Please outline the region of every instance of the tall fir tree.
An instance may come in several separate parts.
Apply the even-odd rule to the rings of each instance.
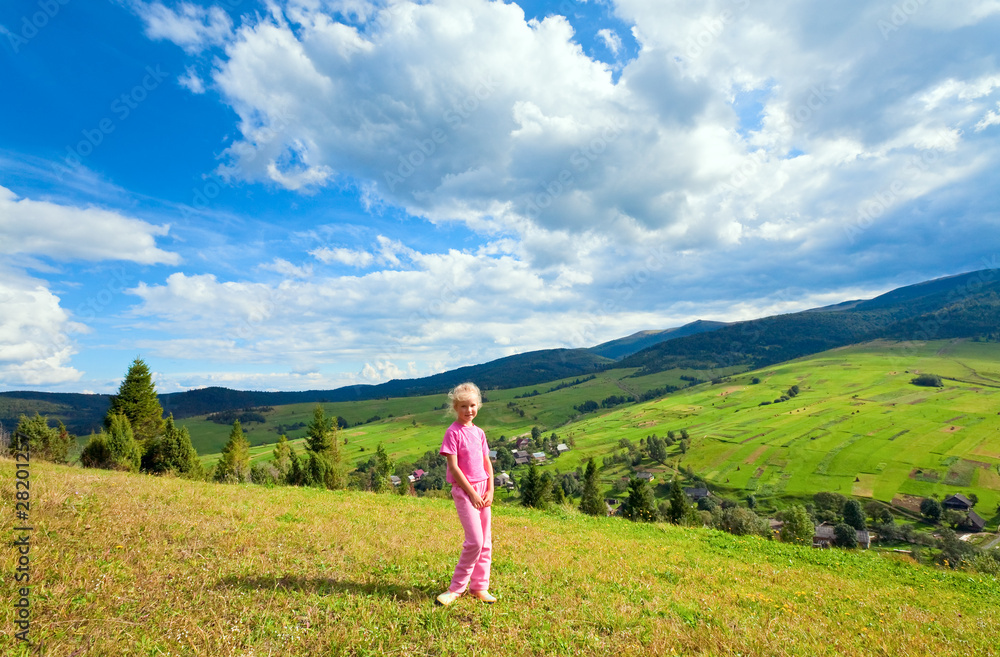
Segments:
[[[239,420],[235,420],[227,443],[223,448],[220,460],[216,466],[215,477],[216,481],[228,483],[240,483],[249,481],[250,465],[249,444],[242,430]]]
[[[595,462],[592,458],[588,460],[584,477],[584,484],[580,507],[581,511],[589,515],[598,516],[603,516],[607,514],[606,505],[600,494],[597,467]]]
[[[111,398],[111,403],[105,421],[105,426],[110,429],[110,418],[115,414],[122,414],[128,418],[135,439],[144,451],[156,437],[162,434],[165,426],[162,407],[158,398],[149,368],[142,359],[137,357],[133,362],[120,386],[117,394]]]

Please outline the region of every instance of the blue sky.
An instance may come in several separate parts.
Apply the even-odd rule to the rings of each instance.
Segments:
[[[748,0],[547,2],[303,0],[188,2],[133,0],[15,0],[0,7],[0,301],[0,389],[113,392],[134,356],[145,358],[164,393],[215,384],[242,389],[316,389],[424,375],[532,349],[589,346],[641,330],[675,326],[697,319],[737,320],[864,297],[930,278],[998,265],[1000,129],[1000,5],[994,1],[930,2],[755,3]]]

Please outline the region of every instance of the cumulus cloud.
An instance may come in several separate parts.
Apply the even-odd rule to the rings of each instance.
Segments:
[[[460,220],[482,233],[509,232],[538,244],[583,236],[621,246],[667,243],[677,250],[712,250],[750,243],[756,234],[774,238],[774,226],[788,226],[783,253],[802,253],[829,239],[848,244],[823,222],[857,217],[857,203],[890,186],[927,147],[928,135],[943,131],[961,135],[953,148],[942,150],[925,179],[897,199],[901,205],[959,177],[971,175],[970,154],[981,146],[968,138],[995,100],[997,75],[984,40],[969,63],[958,71],[946,58],[930,63],[912,58],[911,42],[930,38],[944,47],[950,37],[936,21],[937,9],[909,18],[887,45],[876,27],[884,7],[868,1],[817,10],[801,3],[780,7],[725,0],[691,6],[638,0],[620,0],[615,11],[634,25],[641,49],[615,83],[608,66],[586,57],[564,17],[527,22],[516,4],[444,1],[357,5],[350,24],[314,3],[296,2],[240,26],[214,73],[215,84],[240,115],[242,137],[228,148],[225,174],[269,181],[290,189],[314,189],[335,180],[362,181],[367,192],[433,221]],[[376,255],[332,246],[313,255],[357,267],[370,266]],[[578,252],[527,249],[524,256],[537,267],[566,265]],[[751,92],[760,96],[759,120],[746,124],[733,98]],[[599,36],[613,47],[615,34],[603,29]]]
[[[308,250],[316,269],[306,278],[277,261],[265,267],[288,278],[277,285],[179,271],[162,283],[137,286],[136,319],[187,336],[158,343],[164,353],[182,357],[196,331],[226,337],[215,352],[228,359],[348,362],[353,376],[372,381],[447,365],[459,365],[541,346],[586,346],[644,328],[662,328],[698,318],[731,319],[822,304],[886,287],[977,266],[977,252],[996,242],[995,179],[1000,150],[989,128],[996,124],[1000,85],[994,44],[998,3],[963,0],[959,6],[912,2],[913,12],[866,0],[827,4],[792,2],[617,0],[616,17],[632,25],[639,53],[616,70],[587,56],[568,20],[556,15],[528,22],[518,5],[478,0],[394,1],[388,2],[285,0],[216,37],[172,37],[178,44],[219,43],[211,84],[239,116],[238,135],[226,148],[219,174],[309,194],[330,186],[357,189],[368,211],[394,206],[433,223],[461,222],[487,243],[475,249],[416,250],[385,234],[364,245],[330,241]],[[174,24],[209,26],[207,15],[171,9]],[[614,52],[619,34],[604,28],[596,36]]]
[[[82,374],[68,363],[75,351],[70,335],[84,331],[84,327],[70,320],[68,313],[60,307],[60,301],[43,282],[0,267],[0,305],[4,309],[0,316],[0,387],[9,389],[21,386],[45,386],[77,381]]]
[[[85,208],[20,198],[10,190],[0,186],[0,253],[40,256],[56,260],[80,259],[93,261],[106,260],[120,260],[146,264],[177,264],[181,261],[178,254],[162,250],[156,246],[155,238],[166,235],[170,228],[166,225],[158,226],[108,210],[96,208]]]
[[[135,10],[146,25],[146,35],[152,39],[168,40],[181,47],[190,54],[197,53],[211,46],[224,43],[232,33],[232,22],[229,15],[219,6],[203,7],[187,2],[182,2],[174,8],[170,8],[159,2],[148,3],[136,2]]]

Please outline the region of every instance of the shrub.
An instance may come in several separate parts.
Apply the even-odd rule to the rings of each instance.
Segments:
[[[942,387],[944,385],[940,376],[928,373],[923,373],[911,379],[910,383],[917,386],[936,387]]]

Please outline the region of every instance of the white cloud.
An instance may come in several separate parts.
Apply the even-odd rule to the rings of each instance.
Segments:
[[[44,282],[26,277],[14,271],[0,269],[0,307],[4,308],[0,316],[0,388],[10,389],[22,386],[47,386],[77,381],[82,373],[70,366],[69,361],[75,350],[70,335],[86,330],[81,324],[74,323],[60,306],[60,299],[49,291]]]
[[[263,264],[258,266],[259,269],[278,273],[291,278],[300,278],[304,279],[312,276],[313,269],[311,265],[297,266],[288,261],[281,258],[275,258],[273,262]]]
[[[225,43],[232,33],[232,22],[228,14],[220,6],[204,7],[182,1],[174,10],[159,2],[148,3],[136,2],[135,10],[146,24],[146,35],[152,39],[168,40],[181,47],[191,55],[209,47]]]
[[[856,202],[879,192],[901,176],[932,132],[976,125],[972,113],[995,90],[996,73],[976,64],[958,76],[953,65],[932,67],[909,89],[893,81],[926,66],[903,60],[907,36],[887,46],[875,26],[883,8],[867,1],[817,12],[800,4],[784,7],[718,0],[691,8],[641,0],[621,0],[616,12],[634,24],[642,49],[614,83],[609,67],[588,58],[576,44],[569,22],[558,16],[527,23],[517,5],[476,1],[400,2],[354,8],[360,26],[341,23],[315,3],[299,2],[240,27],[214,74],[217,87],[240,115],[242,138],[230,147],[224,173],[309,191],[337,179],[363,182],[366,198],[375,195],[434,221],[461,220],[480,233],[512,233],[527,243],[531,234],[605,243],[605,249],[656,243],[707,252],[747,243],[761,219],[797,227],[786,254],[812,243],[823,216],[854,214]],[[764,91],[761,125],[742,129],[731,99],[737,91]],[[942,182],[969,175],[969,144],[962,138],[951,157],[940,157],[930,171]],[[523,255],[536,267],[565,265],[582,256],[572,244],[566,250],[527,248]],[[376,254],[334,246],[313,252],[318,258],[366,268],[378,259]],[[612,43],[615,34],[604,29],[598,37]],[[796,150],[808,157],[787,159]],[[925,29],[915,20],[907,29]],[[922,184],[912,194],[928,193]]]
[[[617,33],[612,30],[606,28],[598,31],[597,35],[608,49],[616,56],[622,48],[622,42]]]
[[[1000,125],[1000,105],[998,102],[996,110],[989,110],[976,125],[975,128],[976,132],[980,132],[990,126],[995,125]]]
[[[178,82],[182,87],[186,88],[193,93],[199,95],[205,93],[205,88],[203,80],[198,75],[193,66],[188,66],[185,70],[185,74],[178,78]]]
[[[350,266],[360,268],[366,268],[373,262],[374,258],[371,254],[365,251],[352,250],[341,247],[329,248],[331,247],[322,247],[309,252],[310,254],[322,262],[327,264],[337,262]]]
[[[10,190],[0,186],[0,253],[33,255],[56,260],[119,260],[147,264],[179,264],[179,255],[156,248],[155,238],[168,234],[169,225],[158,226],[111,211],[97,208],[83,208],[18,197]]]

